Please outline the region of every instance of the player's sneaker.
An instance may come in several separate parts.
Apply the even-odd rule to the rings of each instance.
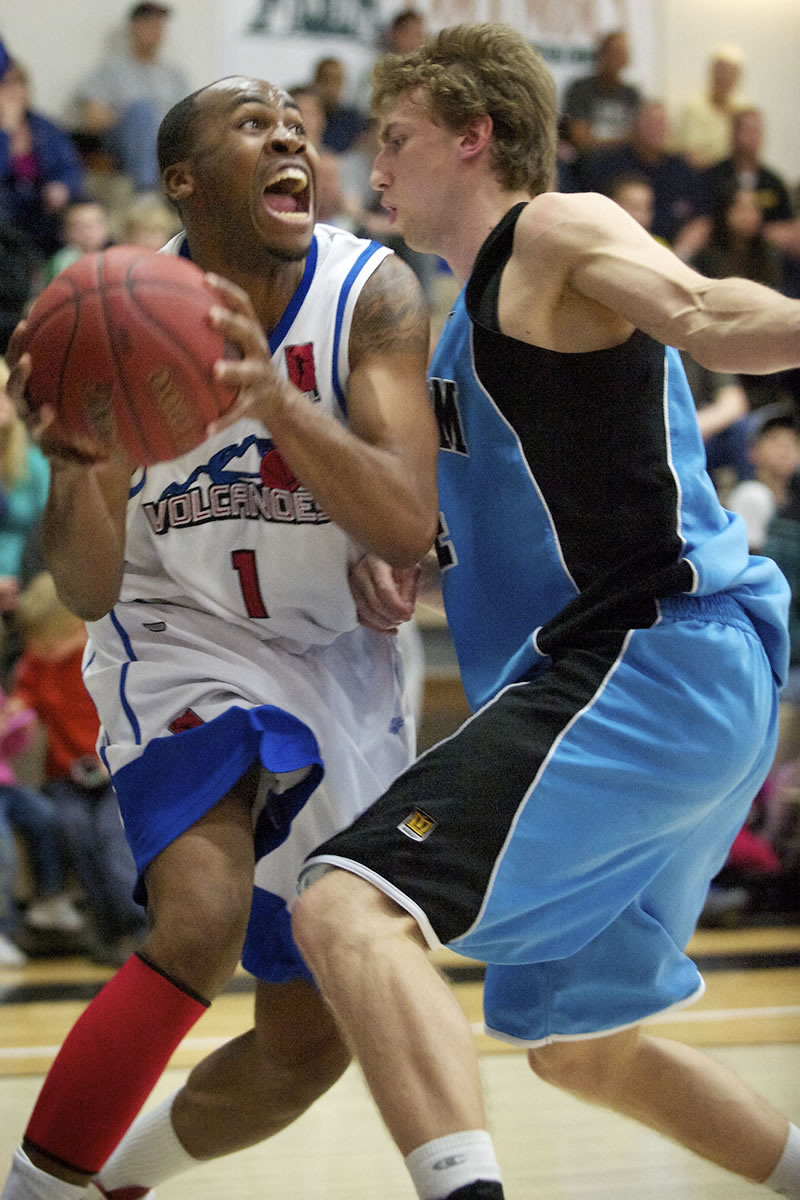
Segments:
[[[129,1186],[108,1190],[104,1189],[97,1180],[92,1180],[89,1186],[96,1189],[99,1194],[109,1200],[156,1200],[156,1194],[154,1190],[137,1186]]]
[[[446,1200],[504,1200],[503,1184],[493,1181],[480,1180],[464,1186],[449,1194]]]

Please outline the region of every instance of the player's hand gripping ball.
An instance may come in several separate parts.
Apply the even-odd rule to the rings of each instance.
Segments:
[[[103,458],[114,440],[135,464],[146,465],[175,458],[205,441],[207,426],[233,404],[237,393],[215,380],[214,362],[229,355],[224,338],[208,324],[209,309],[217,302],[205,281],[204,273],[190,261],[173,255],[147,252],[135,247],[119,246],[84,256],[60,273],[37,298],[28,317],[21,353],[30,353],[32,366],[26,394],[29,411],[34,415],[44,404],[52,407],[56,417],[46,430],[48,443]]]

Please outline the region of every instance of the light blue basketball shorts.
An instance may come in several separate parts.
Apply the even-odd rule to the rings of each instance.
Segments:
[[[648,629],[600,631],[560,654],[544,676],[506,688],[450,738],[422,756],[367,813],[318,849],[305,866],[326,863],[346,868],[375,883],[415,917],[432,948],[442,945],[487,963],[484,999],[486,1031],[506,1041],[527,1045],[610,1033],[698,997],[704,986],[694,963],[684,954],[714,875],[719,871],[772,761],[777,734],[777,690],[767,655],[749,619],[735,600],[725,596],[679,597],[662,602],[662,620]]]

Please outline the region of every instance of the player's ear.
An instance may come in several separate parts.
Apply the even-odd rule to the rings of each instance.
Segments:
[[[162,182],[165,193],[172,202],[179,203],[192,195],[194,190],[194,178],[190,163],[185,161],[173,164],[166,168],[162,177]]]
[[[461,136],[461,151],[463,159],[473,159],[487,147],[491,139],[493,128],[493,122],[491,116],[487,114],[483,114],[471,121]]]

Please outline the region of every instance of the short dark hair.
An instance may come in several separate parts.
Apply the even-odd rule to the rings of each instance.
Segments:
[[[785,430],[796,434],[800,433],[797,423],[792,414],[788,412],[775,415],[768,416],[759,420],[757,409],[751,420],[749,441],[751,445],[756,444],[776,431]],[[772,404],[766,407],[773,408]]]
[[[191,159],[194,150],[195,124],[197,113],[197,97],[206,90],[205,86],[188,95],[174,105],[167,113],[160,124],[157,135],[157,154],[159,169],[161,173],[168,167],[178,162]]]
[[[171,8],[161,3],[147,2],[141,2],[134,5],[130,10],[128,16],[129,23],[130,22],[155,16],[161,16],[165,17],[171,15]]]
[[[420,21],[424,20],[423,14],[415,8],[406,8],[396,14],[390,23],[389,30],[396,31],[412,21]]]

